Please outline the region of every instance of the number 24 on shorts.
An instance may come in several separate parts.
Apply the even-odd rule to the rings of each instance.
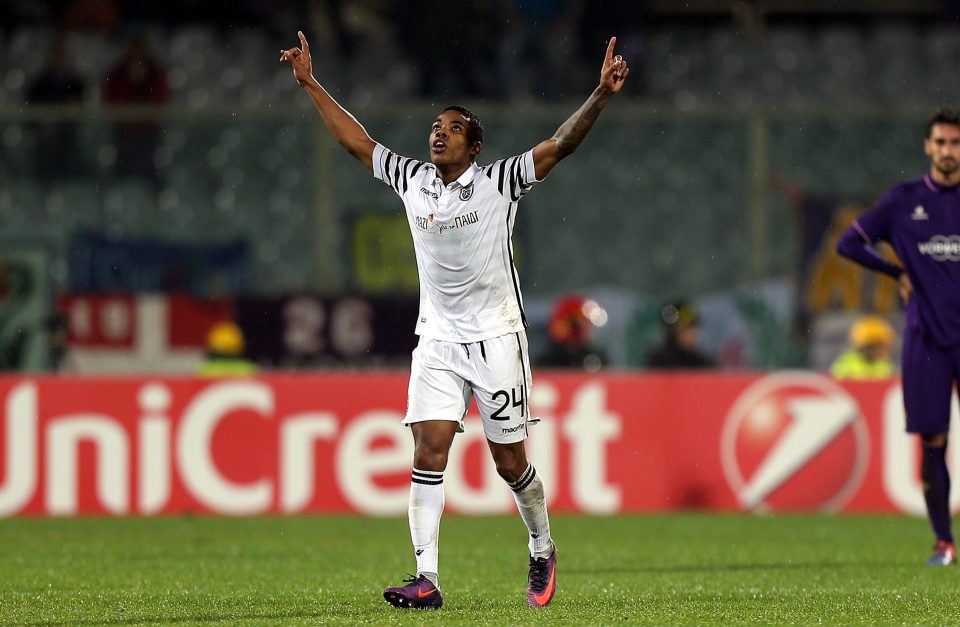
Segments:
[[[498,390],[492,396],[493,401],[502,401],[502,405],[490,416],[490,420],[502,420],[504,421],[512,419],[509,415],[502,415],[509,405],[520,408],[520,417],[525,417],[526,393],[526,385],[521,385],[520,387],[511,389],[509,392],[506,390]]]

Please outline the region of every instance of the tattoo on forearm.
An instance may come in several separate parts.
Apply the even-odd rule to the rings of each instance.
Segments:
[[[587,100],[557,131],[554,136],[557,141],[561,153],[566,154],[572,153],[581,143],[596,121],[600,113],[605,106],[608,99],[594,92]]]

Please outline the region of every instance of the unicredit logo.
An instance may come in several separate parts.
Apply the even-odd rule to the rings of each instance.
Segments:
[[[23,514],[64,516],[81,514],[144,515],[192,512],[232,515],[343,511],[394,516],[407,511],[412,443],[408,428],[402,425],[404,374],[323,375],[316,376],[268,376],[246,379],[131,378],[89,379],[49,377],[29,378],[0,377],[0,517]],[[595,513],[616,512],[622,507],[622,490],[608,464],[608,450],[622,433],[622,417],[608,407],[606,385],[585,379],[564,396],[547,382],[540,383],[529,407],[556,428],[543,425],[533,452],[543,474],[556,477],[558,468],[569,469],[565,485],[552,484],[579,510]],[[493,466],[473,452],[488,446],[478,415],[472,414],[449,459],[445,476],[445,500],[453,511],[478,514],[507,513],[516,505]]]
[[[869,440],[865,421],[855,401],[830,378],[809,372],[789,372],[769,376],[754,383],[737,398],[726,417],[721,439],[721,458],[724,474],[743,508],[764,510],[838,510],[853,495],[863,479],[869,459]]]

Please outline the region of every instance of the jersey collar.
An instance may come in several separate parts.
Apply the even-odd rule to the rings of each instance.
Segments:
[[[481,169],[475,162],[471,162],[470,166],[454,181],[450,184],[453,186],[458,185],[462,188],[469,186]]]
[[[929,173],[926,173],[923,178],[925,185],[932,191],[938,193],[945,191],[957,191],[960,184],[949,186],[944,185],[935,181]]]

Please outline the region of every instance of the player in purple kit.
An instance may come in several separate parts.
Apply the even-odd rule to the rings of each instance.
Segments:
[[[840,238],[837,249],[840,254],[866,267],[897,279],[906,308],[906,322],[903,337],[902,380],[907,432],[918,434],[922,443],[922,481],[928,514],[937,542],[927,564],[948,565],[957,562],[957,552],[951,528],[950,479],[946,461],[946,451],[953,387],[960,382],[960,112],[940,108],[928,122],[924,150],[931,162],[930,171],[921,178],[901,183],[887,192],[872,210],[859,217]],[[902,263],[902,267],[883,259],[872,246],[879,240],[889,242]]]

